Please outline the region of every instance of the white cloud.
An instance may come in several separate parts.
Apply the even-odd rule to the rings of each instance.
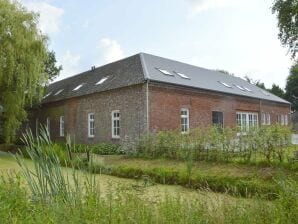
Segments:
[[[39,23],[39,27],[43,33],[50,34],[56,33],[60,30],[61,22],[62,15],[64,14],[64,10],[61,8],[56,7],[46,2],[38,1],[24,0],[23,3],[28,10],[33,11],[40,14]]]
[[[240,1],[235,0],[186,0],[189,4],[191,9],[191,13],[193,14],[197,14],[203,11],[215,8],[226,7],[235,5],[236,4]]]
[[[124,53],[119,43],[115,40],[108,38],[102,38],[99,43],[98,48],[100,51],[101,57],[103,62],[107,63],[111,62],[124,58]]]
[[[72,53],[68,50],[63,56],[60,61],[61,65],[62,63],[63,69],[60,76],[55,81],[63,79],[67,77],[75,75],[79,73],[80,71],[80,64],[81,56],[78,54],[76,54]]]

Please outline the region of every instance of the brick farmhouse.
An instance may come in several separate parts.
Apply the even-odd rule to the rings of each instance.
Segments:
[[[120,142],[125,138],[136,139],[148,132],[155,132],[165,130],[179,130],[183,133],[187,133],[191,129],[203,126],[217,125],[234,127],[239,126],[243,131],[251,127],[262,125],[270,125],[278,122],[283,125],[288,125],[290,118],[290,103],[240,78],[220,72],[206,69],[144,53],[139,54],[108,64],[56,82],[49,85],[41,105],[32,109],[29,118],[29,123],[34,133],[38,131],[38,127],[42,124],[47,126],[53,140],[62,141],[68,133],[74,138],[77,143],[93,144],[103,142]]]

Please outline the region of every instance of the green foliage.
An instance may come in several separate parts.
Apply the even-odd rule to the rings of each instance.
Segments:
[[[287,161],[287,153],[291,143],[290,139],[291,133],[290,129],[287,126],[273,125],[271,126],[263,126],[256,129],[251,129],[245,133],[239,133],[237,138],[237,130],[229,128],[219,129],[215,127],[204,127],[193,130],[192,129],[189,135],[182,135],[178,132],[161,132],[154,134],[146,135],[142,137],[135,147],[136,147],[135,154],[129,153],[130,156],[150,158],[163,158],[184,160],[189,157],[190,150],[192,153],[192,159],[196,160],[217,161],[223,161],[227,162],[232,161],[244,161],[248,163],[252,161],[256,162],[264,160],[268,162],[278,161],[280,162]]]
[[[91,145],[77,144],[73,145],[72,150],[72,152],[77,153],[86,153],[88,150],[91,154],[92,153],[100,155],[117,155],[124,154],[124,153],[121,148],[120,145],[111,143],[98,143],[100,144]],[[64,149],[65,149],[65,145],[64,144],[60,144],[60,147]]]
[[[290,70],[290,74],[287,79],[286,86],[286,99],[290,102],[292,103],[292,109],[296,111],[298,110],[298,63],[296,63],[296,64],[292,66]]]
[[[149,199],[143,198],[134,193],[119,188],[102,195],[98,189],[94,189],[94,191],[83,191],[84,186],[81,187],[82,193],[76,195],[78,203],[64,203],[60,201],[49,201],[45,203],[29,200],[30,196],[22,187],[18,180],[11,178],[10,179],[0,178],[0,215],[1,223],[91,223],[191,223],[238,223],[258,223],[262,224],[283,223],[295,223],[297,220],[297,194],[290,198],[288,192],[282,190],[279,195],[279,199],[273,202],[269,202],[259,199],[247,201],[241,200],[230,200],[226,199],[220,200],[215,196],[204,199],[184,198],[179,195],[173,196],[166,194],[163,200],[156,201],[152,198]],[[286,181],[284,190],[289,187]],[[205,195],[202,191],[200,194]]]
[[[46,37],[41,34],[37,27],[37,15],[27,11],[16,1],[0,0],[0,38],[1,42],[0,55],[0,104],[3,108],[3,112],[0,118],[4,121],[3,128],[3,133],[5,142],[13,142],[16,131],[26,117],[25,106],[32,103],[32,101],[41,99],[43,92],[43,86],[47,81],[48,75],[44,72],[45,62],[47,57],[46,42]]]
[[[278,36],[280,40],[283,45],[288,47],[292,47],[294,43],[298,40],[298,1],[296,0],[275,0],[273,4],[272,11],[272,13],[276,14],[278,21],[279,32]],[[293,51],[291,56],[294,58],[296,53],[297,52]]]
[[[279,98],[283,98],[285,97],[285,93],[283,89],[281,89],[278,85],[274,84],[273,83],[271,89],[269,89],[270,92],[275,95],[281,97]]]
[[[57,61],[55,56],[55,52],[53,51],[48,51],[47,54],[47,58],[45,62],[45,73],[48,74],[49,80],[53,81],[60,73],[62,69],[62,66],[60,65],[58,66],[56,65]]]
[[[0,176],[0,217],[1,223],[131,223],[263,223],[295,223],[297,219],[298,186],[296,181],[279,179],[278,183],[277,200],[270,202],[259,199],[247,201],[233,199],[218,201],[216,197],[203,199],[182,198],[178,195],[172,196],[166,194],[162,200],[156,200],[152,197],[147,198],[123,188],[110,186],[108,192],[102,194],[99,189],[94,176],[90,175],[85,172],[80,172],[81,178],[78,178],[78,172],[72,168],[68,173],[62,173],[59,160],[53,151],[47,132],[43,132],[35,140],[29,132],[23,138],[27,146],[26,150],[35,165],[31,169],[20,156],[16,157],[22,171],[22,176],[16,175]],[[233,178],[205,176],[197,174],[192,176],[192,183],[199,183],[196,187],[215,189],[219,191],[233,192],[237,195],[247,195],[255,188],[264,190],[260,193],[272,192],[269,185],[265,184],[260,188],[259,184],[252,181],[246,181]],[[177,181],[187,183],[188,175],[184,173],[165,168],[146,170],[159,182],[164,181],[165,183]],[[122,166],[118,171],[124,175],[144,175],[145,171]],[[29,188],[24,188],[21,180],[24,176]]]

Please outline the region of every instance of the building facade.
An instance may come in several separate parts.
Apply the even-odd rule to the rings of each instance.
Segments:
[[[119,143],[125,139],[136,139],[145,133],[169,130],[179,130],[183,133],[187,133],[191,129],[215,124],[225,127],[234,127],[238,126],[244,131],[251,127],[279,123],[283,125],[290,125],[290,103],[249,83],[243,79],[226,74],[147,54],[141,53],[122,60],[108,64],[57,82],[50,85],[41,105],[32,108],[29,119],[31,128],[36,134],[41,124],[47,126],[52,139],[58,141],[63,141],[68,133],[77,143],[92,144],[103,142],[110,142]]]

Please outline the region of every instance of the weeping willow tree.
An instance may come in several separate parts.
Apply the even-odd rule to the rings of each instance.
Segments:
[[[5,142],[10,142],[14,140],[16,131],[26,118],[26,114],[25,107],[33,102],[42,98],[44,86],[48,79],[48,76],[45,71],[45,63],[47,59],[47,38],[40,31],[37,27],[38,15],[28,11],[17,2],[9,0],[0,0],[0,104],[3,109],[0,118],[2,121],[2,137]]]

